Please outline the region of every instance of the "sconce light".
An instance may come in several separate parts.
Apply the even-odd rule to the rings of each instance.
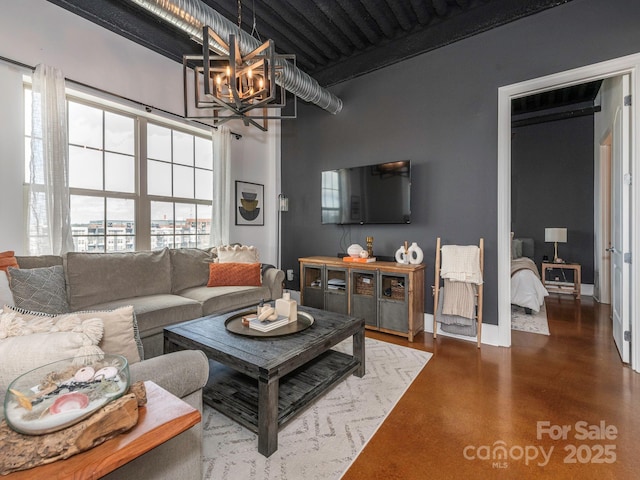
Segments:
[[[286,198],[286,195],[282,193],[281,192],[278,196],[279,204],[279,211],[283,212],[287,212],[289,209],[289,200],[287,196]]]

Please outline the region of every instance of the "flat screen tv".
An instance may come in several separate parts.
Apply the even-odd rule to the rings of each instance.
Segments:
[[[411,168],[409,160],[404,160],[370,165],[332,170],[322,172],[321,200],[322,224],[402,224],[411,222],[410,198],[411,182]]]

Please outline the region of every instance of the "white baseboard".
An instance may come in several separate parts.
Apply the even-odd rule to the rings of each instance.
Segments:
[[[581,295],[588,296],[593,296],[594,294],[594,285],[592,284],[581,284],[581,288],[580,291]]]
[[[293,290],[289,290],[291,299],[296,301],[299,305],[300,303],[300,298],[301,296],[300,291]]]

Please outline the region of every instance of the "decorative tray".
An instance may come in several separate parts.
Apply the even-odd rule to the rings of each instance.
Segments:
[[[109,402],[119,397],[128,389],[130,381],[128,363],[125,357],[118,355],[103,354],[77,357],[59,361],[42,366],[28,372],[15,379],[9,386],[4,400],[5,416],[10,427],[23,434],[41,434],[50,433],[70,426],[89,416]]]
[[[314,317],[305,312],[297,311],[297,321],[289,323],[281,327],[265,332],[251,328],[242,323],[242,317],[250,314],[254,314],[256,310],[251,310],[235,314],[228,318],[225,323],[226,329],[231,332],[237,334],[254,337],[274,337],[288,335],[302,331],[311,326],[314,322]]]

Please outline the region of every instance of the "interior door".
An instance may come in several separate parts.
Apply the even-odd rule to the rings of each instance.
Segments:
[[[630,245],[630,201],[631,195],[630,156],[630,107],[625,100],[630,98],[630,75],[624,75],[621,79],[621,94],[620,105],[616,112],[613,128],[613,140],[612,151],[613,163],[611,191],[612,195],[612,217],[611,276],[612,286],[611,297],[613,332],[615,342],[623,362],[628,363],[630,359],[630,265],[631,260]]]

